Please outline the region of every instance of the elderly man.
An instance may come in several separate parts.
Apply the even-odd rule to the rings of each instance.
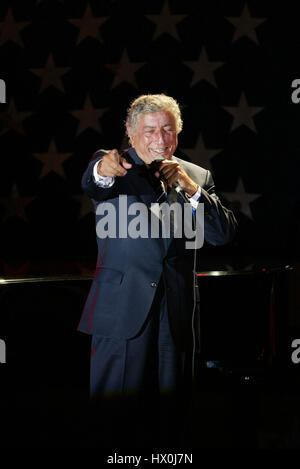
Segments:
[[[213,180],[209,171],[174,156],[182,123],[179,106],[173,98],[162,94],[140,96],[132,102],[127,113],[126,128],[131,148],[121,155],[116,150],[96,152],[82,178],[82,187],[95,205],[98,254],[95,274],[79,326],[79,330],[92,335],[90,379],[92,396],[127,396],[148,402],[151,416],[155,414],[158,400],[154,396],[166,396],[166,401],[171,402],[174,395],[178,413],[178,396],[183,396],[191,382],[192,352],[193,269],[194,253],[186,248],[186,238],[184,233],[178,238],[171,229],[170,236],[151,236],[151,232],[130,236],[129,228],[135,208],[143,206],[140,224],[150,217],[153,204],[177,202],[197,214],[201,203],[204,211],[204,237],[206,242],[215,245],[224,244],[231,240],[235,230],[236,222],[232,212],[224,207],[215,193]],[[114,227],[103,236],[104,218],[111,209],[116,219]],[[171,412],[165,422],[171,418]]]

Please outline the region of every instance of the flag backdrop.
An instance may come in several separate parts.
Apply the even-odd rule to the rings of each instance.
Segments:
[[[206,1],[153,0],[149,3],[114,0],[42,0],[4,1],[0,5],[0,78],[6,86],[0,105],[0,174],[1,268],[3,273],[28,271],[32,262],[72,260],[80,271],[83,261],[95,259],[96,247],[93,206],[81,189],[81,177],[92,154],[99,148],[125,148],[124,121],[127,107],[134,98],[143,93],[166,93],[177,99],[182,109],[184,126],[179,138],[178,156],[201,165],[212,172],[218,193],[224,204],[233,209],[239,222],[239,230],[235,240],[228,246],[215,249],[218,255],[226,254],[236,258],[262,256],[290,263],[299,258],[299,129],[300,105],[292,101],[292,81],[300,77],[299,49],[300,41],[296,7],[285,2],[263,2],[252,0]]]

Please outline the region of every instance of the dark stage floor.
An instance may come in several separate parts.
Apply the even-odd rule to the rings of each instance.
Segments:
[[[186,414],[187,422],[185,437],[161,443],[161,449],[171,449],[178,452],[183,450],[204,448],[293,449],[300,449],[300,380],[295,375],[277,372],[273,375],[256,378],[242,374],[235,376],[207,376],[196,383],[192,401]],[[109,452],[113,450],[134,448],[148,450],[155,450],[158,435],[152,434],[158,431],[158,425],[153,429],[149,424],[149,416],[145,407],[136,419],[130,416],[130,405],[122,409],[114,402],[99,409],[89,402],[87,390],[80,387],[33,387],[22,375],[22,380],[15,379],[14,389],[2,386],[0,410],[1,414],[1,447],[19,447],[94,447]],[[176,411],[173,418],[176,422]]]

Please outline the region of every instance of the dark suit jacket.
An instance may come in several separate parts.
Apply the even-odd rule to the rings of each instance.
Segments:
[[[166,288],[170,317],[176,318],[172,327],[177,332],[184,329],[185,325],[190,324],[189,320],[191,305],[191,296],[192,280],[189,276],[192,272],[192,252],[186,252],[184,239],[141,238],[134,239],[127,237],[122,238],[121,237],[100,239],[97,235],[98,255],[94,277],[79,326],[79,330],[91,334],[96,334],[104,337],[131,338],[138,334],[147,318],[159,281],[163,279]],[[146,165],[138,156],[132,147],[124,156],[132,165],[125,177],[117,177],[111,188],[101,188],[96,185],[93,176],[93,169],[96,159],[92,159],[82,177],[82,188],[94,203],[96,214],[96,227],[103,215],[97,214],[105,202],[109,202],[115,206],[118,232],[118,217],[125,213],[126,209],[120,209],[119,204],[120,195],[127,195],[127,205],[137,202],[143,202],[149,210],[151,203],[156,201],[157,194],[149,179]],[[199,202],[204,204],[204,228],[205,240],[209,243],[215,245],[225,244],[232,238],[236,224],[233,214],[222,205],[214,190],[214,182],[209,171],[189,162],[173,157],[193,180],[201,186],[202,192]],[[100,157],[106,152],[100,151],[93,156]]]

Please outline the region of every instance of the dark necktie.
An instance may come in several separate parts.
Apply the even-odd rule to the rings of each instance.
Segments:
[[[148,166],[148,175],[150,183],[154,189],[156,194],[156,202],[160,203],[164,202],[168,202],[168,198],[167,193],[165,190],[164,184],[162,178],[157,178],[159,177],[155,176],[155,172],[158,171],[158,165],[160,164],[154,161],[151,165]]]

